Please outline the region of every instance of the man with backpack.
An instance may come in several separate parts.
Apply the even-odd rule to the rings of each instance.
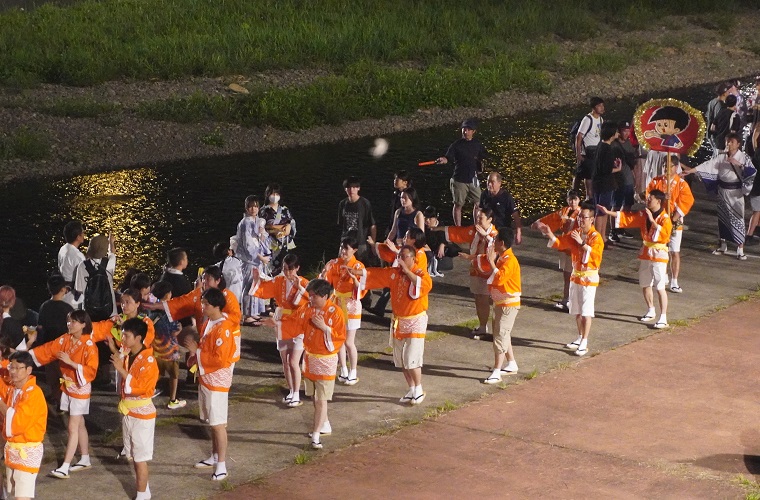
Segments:
[[[602,115],[605,111],[604,101],[599,97],[591,97],[590,102],[591,111],[579,122],[577,128],[573,126],[570,133],[574,151],[576,155],[576,170],[573,185],[573,190],[579,190],[582,180],[586,193],[586,199],[592,199],[592,185],[594,158],[600,139],[600,132],[603,121]]]

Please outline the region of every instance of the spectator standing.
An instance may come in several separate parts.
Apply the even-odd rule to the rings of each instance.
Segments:
[[[85,257],[79,249],[86,237],[81,221],[69,221],[64,228],[64,237],[66,242],[60,249],[58,253],[58,268],[60,273],[68,284],[69,289],[63,299],[75,309],[81,308],[81,295],[77,300],[73,292],[73,287],[74,273],[79,264],[85,260]]]
[[[359,195],[361,184],[360,180],[354,176],[350,176],[344,180],[343,185],[347,197],[339,202],[338,211],[338,225],[341,230],[341,239],[348,238],[354,238],[359,245],[356,254],[358,260],[366,264],[371,255],[368,251],[367,237],[371,237],[373,241],[377,239],[377,228],[369,200]]]
[[[455,226],[462,226],[462,209],[467,201],[471,201],[474,207],[478,202],[480,197],[479,181],[477,176],[483,169],[483,161],[487,158],[488,154],[481,142],[474,136],[478,127],[478,121],[474,118],[469,118],[462,123],[461,128],[462,137],[450,145],[445,155],[435,160],[440,164],[453,163],[454,169],[450,184],[453,201],[452,213]]]
[[[573,184],[573,189],[577,191],[583,183],[586,193],[586,199],[591,199],[593,195],[592,186],[593,171],[595,154],[600,141],[601,128],[603,121],[602,115],[605,111],[604,99],[595,96],[590,98],[589,104],[591,109],[589,113],[581,120],[575,140],[576,166],[575,178]]]
[[[476,220],[481,210],[487,208],[491,209],[493,216],[493,225],[498,228],[503,227],[514,227],[515,244],[521,244],[522,240],[522,226],[520,214],[515,201],[509,191],[502,187],[503,177],[499,172],[491,172],[488,177],[487,185],[487,189],[481,193],[479,203],[475,210],[475,216]]]

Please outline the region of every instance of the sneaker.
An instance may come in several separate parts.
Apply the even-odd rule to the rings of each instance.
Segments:
[[[169,401],[168,406],[167,404],[168,409],[172,410],[182,408],[186,406],[186,400],[176,399],[175,400]]]
[[[62,469],[56,469],[50,472],[49,472],[48,476],[51,477],[59,479],[69,479],[70,477],[68,473],[63,471]]]
[[[739,260],[743,260],[741,261],[747,260],[747,255],[743,254],[737,254],[736,257]]]
[[[619,238],[629,239],[633,239],[634,237],[633,235],[624,230],[620,230],[617,235],[618,235]]]
[[[670,289],[671,292],[676,293],[682,293],[683,291],[681,287],[679,286],[671,286]]]

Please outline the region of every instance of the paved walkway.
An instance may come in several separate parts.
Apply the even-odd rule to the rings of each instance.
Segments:
[[[742,498],[746,493],[737,480],[739,473],[752,480],[760,471],[760,385],[756,382],[759,363],[760,301],[754,300],[727,309],[691,326],[642,340],[515,386],[420,425],[406,427],[392,435],[374,438],[301,466],[295,466],[220,496],[224,499],[271,498],[336,498],[349,492],[352,498],[542,498]]]
[[[636,320],[645,310],[637,280],[639,240],[629,240],[605,252],[588,357],[581,360],[563,347],[576,336],[574,319],[552,307],[562,286],[555,253],[546,248],[544,238],[529,229],[515,252],[522,266],[523,304],[515,325],[514,342],[520,373],[506,380],[505,389],[480,383],[491,373],[492,345],[467,336],[475,315],[465,266],[458,262],[457,269],[434,281],[423,381],[428,398],[418,407],[401,406],[397,401],[407,390],[400,372],[393,368],[388,343],[388,320],[366,315],[357,339],[360,353],[359,385],[338,387],[329,411],[334,432],[321,452],[311,452],[307,436],[313,412],[308,404],[291,410],[279,403],[284,391],[279,358],[268,328],[244,328],[241,361],[236,368],[230,399],[228,482],[223,486],[210,480],[210,471],[193,469],[192,464],[209,455],[210,443],[206,428],[197,421],[198,410],[194,388],[181,387],[189,406],[179,411],[159,409],[154,460],[149,464],[154,498],[210,498],[226,487],[239,495],[251,481],[264,480],[265,489],[252,492],[257,496],[296,496],[275,488],[284,481],[278,471],[300,474],[322,464],[336,472],[328,483],[351,481],[378,494],[402,473],[434,467],[446,475],[435,490],[422,482],[435,471],[411,476],[390,491],[392,496],[441,495],[455,472],[473,480],[470,492],[486,491],[497,470],[502,493],[513,491],[515,496],[546,496],[567,485],[567,496],[626,496],[648,496],[644,484],[670,484],[673,492],[685,491],[687,496],[734,496],[742,492],[709,464],[729,465],[741,453],[751,455],[754,442],[749,425],[740,425],[723,413],[737,409],[740,415],[757,415],[745,407],[758,401],[751,367],[757,343],[740,345],[744,333],[749,343],[758,323],[747,304],[717,315],[717,333],[687,332],[680,326],[755,293],[760,282],[760,263],[756,246],[747,247],[748,261],[709,254],[717,235],[715,203],[699,192],[684,240],[681,285],[686,293],[670,295],[670,320],[675,333],[656,331]],[[45,443],[46,455],[37,485],[39,497],[103,498],[131,498],[135,492],[131,466],[113,458],[121,447],[120,421],[113,392],[97,392],[88,418],[94,467],[63,481],[43,476],[63,457],[66,438],[62,419],[52,411]],[[707,401],[688,394],[687,384],[704,373]],[[408,427],[441,409],[467,405],[435,421]],[[394,455],[373,455],[386,445],[409,451],[405,461]],[[709,434],[715,449],[688,449]],[[675,409],[683,409],[705,427],[694,427]],[[720,475],[721,481],[692,483],[694,477]],[[644,405],[659,401],[672,405],[657,412]],[[295,460],[313,459],[314,465],[292,468]],[[735,332],[723,327],[729,320],[741,320]],[[379,439],[367,439],[400,428],[400,433]],[[623,402],[611,404],[617,394],[628,395]],[[341,465],[331,462],[360,453]],[[655,347],[673,342],[672,352]],[[423,454],[427,448],[437,453],[433,460]],[[638,380],[643,386],[626,388],[625,384]],[[673,422],[681,428],[677,433],[665,425]],[[692,356],[680,364],[675,355]],[[599,468],[617,463],[615,471]],[[165,405],[167,398],[159,397],[156,404]],[[724,493],[711,495],[711,486]]]

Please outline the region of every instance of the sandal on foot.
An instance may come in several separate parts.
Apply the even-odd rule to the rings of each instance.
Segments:
[[[580,342],[578,341],[573,341],[573,342],[566,344],[565,347],[569,349],[576,350],[580,347]]]
[[[575,352],[574,354],[578,356],[583,356],[589,352],[588,348],[583,348],[585,349],[578,348]]]
[[[288,407],[293,408],[303,405],[303,402],[299,400],[292,400],[287,403],[287,405]]]
[[[93,466],[90,464],[86,464],[78,463],[70,466],[69,471],[70,472],[75,472],[91,468]]]
[[[70,477],[68,473],[59,468],[50,472],[47,476],[60,479],[69,479]]]
[[[651,321],[655,319],[655,315],[653,314],[646,314],[638,319],[642,322],[647,322]]]
[[[713,251],[712,250],[712,255],[721,255],[725,254],[727,250],[719,248]]]
[[[209,468],[214,466],[216,464],[210,459],[205,459],[198,462],[193,466],[196,468]]]
[[[311,447],[314,449],[321,449],[323,448],[323,444],[319,441],[316,442],[312,441],[311,443]]]
[[[222,473],[214,473],[212,476],[212,480],[215,481],[222,481],[226,479],[227,479],[228,475],[227,471]]]
[[[489,377],[483,381],[484,384],[488,384],[491,385],[496,384],[502,381],[501,377],[497,377],[491,376]]]
[[[669,327],[669,324],[665,322],[661,322],[659,321],[653,325],[653,328],[658,329],[663,329]]]
[[[424,400],[426,395],[427,394],[423,393],[415,397],[411,400],[411,404],[413,405],[417,405],[421,404]]]

